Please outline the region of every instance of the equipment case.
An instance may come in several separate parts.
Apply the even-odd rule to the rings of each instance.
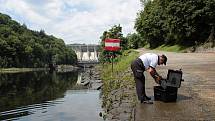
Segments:
[[[177,92],[179,87],[180,87],[182,79],[182,71],[180,70],[169,70],[171,69],[168,70],[167,79],[165,80],[166,82],[166,88],[164,88],[161,86],[154,86],[154,100],[158,101],[169,102],[175,102],[177,99]]]
[[[178,88],[174,87],[168,87],[165,89],[164,89],[160,86],[154,86],[154,99],[158,101],[169,102],[175,102],[177,98],[177,94]]]

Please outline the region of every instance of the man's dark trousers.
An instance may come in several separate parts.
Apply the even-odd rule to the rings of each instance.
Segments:
[[[145,90],[145,78],[144,73],[143,73],[145,69],[142,61],[140,58],[138,58],[132,62],[131,67],[131,68],[133,72],[134,78],[136,85],[136,90],[138,98],[140,101],[144,98],[145,95],[146,97]]]

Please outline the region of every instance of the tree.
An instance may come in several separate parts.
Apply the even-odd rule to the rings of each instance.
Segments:
[[[161,4],[159,0],[151,1],[147,2],[146,7],[145,5],[144,11],[142,11],[138,14],[138,18],[136,20],[135,24],[135,28],[140,34],[149,44],[151,48],[155,48],[164,43],[164,40],[163,35],[164,31],[162,30],[163,20],[162,22],[163,14],[163,10],[161,6],[159,5]]]
[[[146,43],[143,39],[142,39],[140,35],[136,33],[132,33],[134,34],[128,34],[126,38],[128,39],[128,48],[135,49],[142,47],[147,44]]]
[[[77,58],[75,53],[67,48],[63,40],[55,37],[51,35],[46,35],[44,30],[36,31],[29,30],[25,24],[21,25],[17,22],[13,20],[8,16],[0,13],[0,50],[1,48],[0,55],[0,66],[3,67],[44,67],[46,63],[47,64],[52,63],[53,59],[53,58],[57,58],[58,63],[61,64],[76,64],[76,62]]]
[[[213,0],[184,0],[154,0],[152,1],[148,1],[144,3],[144,10],[140,11],[136,20],[135,24],[135,28],[140,35],[149,43],[151,48],[157,47],[163,44],[170,45],[177,44],[183,46],[192,46],[196,44],[196,42],[200,44],[205,42],[209,36],[213,27],[215,24],[215,12],[214,14],[215,1]]]
[[[120,39],[121,41],[120,40],[120,45],[122,49],[121,49],[122,51],[126,49],[127,49],[127,39],[123,37],[122,31],[122,27],[120,25],[116,26],[118,25],[114,25],[112,28],[107,31],[104,31],[102,36],[100,37],[101,41],[101,53],[99,58],[100,60],[100,62],[104,62],[109,61],[110,55],[114,55],[121,54],[120,50],[119,52],[111,52],[104,50],[103,49],[105,45],[105,39],[110,38],[116,39]]]

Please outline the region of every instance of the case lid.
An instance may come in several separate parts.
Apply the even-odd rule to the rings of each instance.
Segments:
[[[177,87],[179,88],[181,84],[182,78],[182,71],[180,70],[173,70],[169,69],[168,72],[167,77],[167,81],[166,86]]]

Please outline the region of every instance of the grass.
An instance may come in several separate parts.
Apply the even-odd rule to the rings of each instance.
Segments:
[[[106,81],[116,79],[118,79],[119,75],[118,74],[123,72],[127,70],[128,66],[129,68],[132,61],[133,60],[138,56],[138,52],[137,52],[133,50],[127,50],[124,52],[123,53],[119,58],[117,63],[116,61],[113,65],[113,74],[112,71],[112,64],[110,63],[106,63],[100,66],[104,67],[103,68],[102,71],[103,69],[101,76],[102,79]]]
[[[154,49],[157,50],[165,51],[176,52],[183,52],[185,48],[186,49],[187,48],[177,45],[170,46],[164,45],[162,45]]]
[[[103,99],[102,106],[106,108],[107,110],[110,109],[111,109],[113,102],[112,98],[113,94],[112,94],[115,90],[115,92],[119,89],[125,88],[126,86],[130,85],[134,85],[134,82],[132,77],[128,71],[128,70],[130,67],[131,62],[139,55],[138,52],[137,52],[133,50],[125,50],[122,55],[119,57],[118,62],[115,62],[113,68],[113,73],[112,70],[112,65],[111,63],[107,63],[99,66],[102,67],[101,72],[101,78],[103,81],[103,89],[102,87]],[[127,95],[121,94],[119,98],[121,100]]]
[[[171,52],[186,52],[184,51],[188,48],[182,46],[176,45],[162,45],[158,47],[152,50],[168,51]],[[147,43],[144,47],[144,48],[149,49],[150,49],[149,43],[148,45]]]

